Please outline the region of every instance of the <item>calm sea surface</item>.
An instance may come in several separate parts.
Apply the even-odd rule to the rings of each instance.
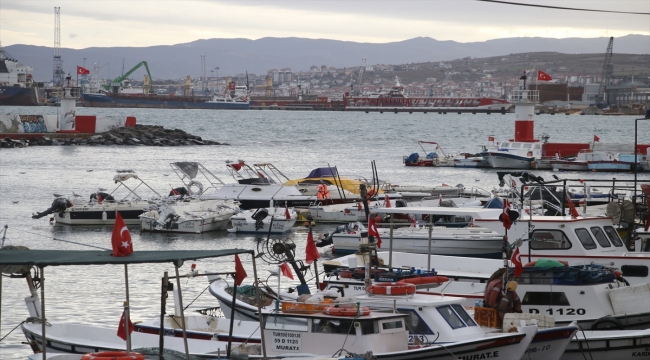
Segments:
[[[490,134],[500,141],[513,137],[515,114],[498,115],[476,114],[409,114],[334,112],[239,111],[79,108],[77,114],[118,115],[134,115],[140,124],[162,125],[166,128],[178,128],[207,139],[230,144],[225,146],[153,147],[137,146],[77,146],[33,147],[21,149],[0,149],[0,226],[8,225],[6,244],[27,246],[32,249],[60,249],[81,250],[90,248],[70,242],[109,248],[112,227],[108,226],[73,227],[49,224],[47,217],[37,220],[31,219],[31,213],[49,208],[55,193],[88,195],[99,188],[114,189],[112,177],[117,169],[131,169],[161,194],[182,184],[168,164],[178,161],[198,161],[226,182],[234,181],[227,173],[224,161],[242,159],[250,163],[271,162],[290,178],[304,177],[314,168],[328,165],[337,166],[341,175],[371,177],[371,161],[375,159],[380,179],[401,185],[423,185],[458,184],[490,190],[499,184],[494,170],[442,168],[405,168],[401,157],[417,150],[416,140],[437,141],[445,153],[477,152]],[[46,314],[50,323],[78,323],[117,327],[124,299],[124,271],[122,266],[83,266],[45,268]],[[542,115],[536,118],[536,135],[548,134],[552,142],[590,142],[595,134],[605,143],[634,143],[634,117]],[[217,232],[198,235],[157,234],[140,233],[137,226],[131,225],[131,230],[135,250],[173,250],[243,248],[256,249],[258,238]],[[164,271],[174,272],[172,264],[129,266],[129,279],[133,322],[158,316],[160,279]],[[29,293],[25,280],[6,278],[2,280],[0,338],[29,316],[23,300]],[[17,329],[0,343],[0,359],[24,359],[30,352],[21,331]],[[197,297],[208,285],[204,278],[182,280],[185,304]],[[58,109],[45,107],[0,107],[0,113],[39,114],[56,114]],[[210,270],[233,271],[235,262],[222,260],[199,261],[196,267],[201,271]],[[289,237],[298,245],[297,258],[303,258],[307,232],[304,227],[297,227]],[[631,179],[631,174],[595,174],[555,173],[566,178],[581,177]],[[639,143],[650,143],[650,122],[640,121],[638,135]],[[190,308],[217,306],[207,291]],[[268,278],[270,266],[258,261],[259,277]],[[251,279],[252,275],[252,259],[242,259]],[[328,232],[333,226],[317,225],[315,233]],[[539,175],[550,178],[551,172],[539,171]],[[649,179],[648,173],[639,175],[639,179]],[[186,264],[180,271],[185,274],[190,267]],[[331,256],[322,249],[323,256]]]

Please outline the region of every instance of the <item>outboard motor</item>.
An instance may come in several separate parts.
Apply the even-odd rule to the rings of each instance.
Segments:
[[[100,205],[103,201],[114,202],[115,200],[113,196],[107,193],[103,192],[99,192],[97,193],[92,193],[90,196],[90,201],[96,200]]]
[[[173,188],[170,192],[168,196],[175,196],[180,195],[181,197],[189,194],[188,190],[184,187],[176,187],[178,188]]]
[[[395,200],[395,206],[396,208],[400,208],[407,207],[407,201],[404,199],[400,199],[402,198]]]
[[[332,237],[336,234],[344,232],[348,232],[358,230],[358,226],[355,230],[353,225],[348,224],[346,225],[341,225],[337,226],[335,230],[333,232],[324,234],[324,237],[320,239],[318,243],[316,243],[317,248],[318,247],[323,247],[334,244],[333,243],[333,241]]]
[[[65,211],[67,208],[72,207],[72,203],[68,199],[60,197],[54,200],[50,208],[44,211],[39,213],[33,214],[32,219],[38,219],[50,214]]]
[[[263,221],[268,215],[268,210],[264,208],[259,208],[250,216],[256,221],[255,226],[256,230],[260,230],[263,226]]]

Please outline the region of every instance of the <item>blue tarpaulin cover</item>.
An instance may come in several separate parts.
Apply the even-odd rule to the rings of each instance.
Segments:
[[[409,163],[413,163],[418,161],[417,160],[419,159],[419,154],[417,153],[413,153],[407,157],[405,161]]]
[[[330,177],[334,177],[338,176],[338,173],[335,167],[323,167],[321,168],[317,168],[311,171],[307,178],[311,178]]]

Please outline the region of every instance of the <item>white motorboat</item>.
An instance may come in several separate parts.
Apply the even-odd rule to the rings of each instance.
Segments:
[[[145,231],[162,232],[201,233],[205,232],[226,229],[231,217],[239,211],[238,205],[235,201],[221,200],[198,200],[197,197],[181,198],[172,198],[162,201],[157,205],[154,204],[149,206],[147,211],[140,215],[141,229]]]
[[[126,170],[117,173],[112,180],[119,185],[111,193],[107,193],[105,189],[100,189],[96,192],[91,194],[88,202],[73,192],[73,196],[68,198],[55,194],[55,199],[51,207],[43,212],[33,214],[32,218],[37,219],[53,213],[53,220],[57,223],[69,225],[113,225],[118,211],[126,224],[140,224],[139,216],[143,213],[143,209],[149,206],[149,200],[134,191],[143,185],[153,193],[150,199],[161,199],[160,194],[154,190],[143,180],[132,171]],[[129,180],[135,182],[135,186],[125,184]]]
[[[440,207],[402,207],[400,208],[374,208],[372,213],[385,214],[385,209],[394,209],[393,214],[407,214],[418,219],[424,214],[429,215],[429,227],[422,227],[418,224],[426,225],[424,221],[418,220],[416,226],[393,228],[394,223],[388,223],[391,229],[383,227],[378,229],[383,248],[399,251],[445,255],[496,258],[500,258],[503,241],[503,236],[495,231],[479,227],[460,227],[432,226],[436,221],[434,217],[440,218],[447,217],[469,217],[475,219],[482,217],[496,217],[502,211],[497,209],[487,209],[467,207],[460,208]],[[334,253],[351,253],[355,252],[368,241],[366,228],[359,222],[354,230],[354,226],[349,226],[347,231],[334,232],[325,240],[332,243]]]
[[[298,218],[298,214],[294,209],[273,207],[271,208],[261,208],[254,210],[245,210],[235,214],[230,217],[231,227],[227,232],[236,233],[278,234],[290,233]]]

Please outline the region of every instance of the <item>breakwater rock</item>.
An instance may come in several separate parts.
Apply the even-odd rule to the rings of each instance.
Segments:
[[[136,125],[132,127],[119,127],[106,132],[95,134],[62,133],[46,134],[42,137],[36,138],[32,138],[29,142],[29,146],[40,145],[84,145],[89,146],[112,145],[151,146],[178,146],[201,145],[229,145],[229,144],[203,139],[199,136],[190,134],[180,129],[166,129],[162,126],[150,125]]]

